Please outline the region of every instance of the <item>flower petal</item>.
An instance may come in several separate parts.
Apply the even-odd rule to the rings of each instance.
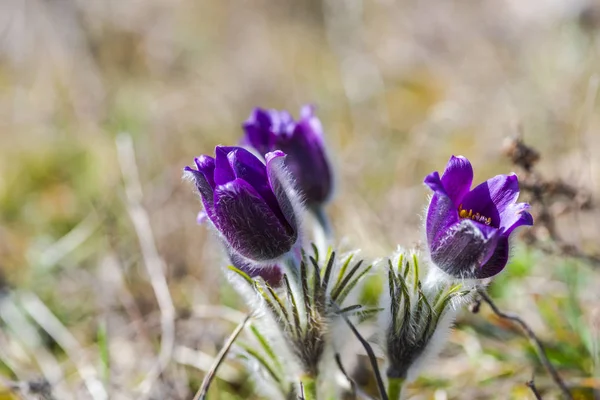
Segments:
[[[228,158],[228,154],[232,151],[239,149],[239,147],[217,146],[215,149],[215,162],[214,181],[215,185],[223,185],[235,179],[235,175],[230,165]]]
[[[281,257],[290,250],[297,239],[297,232],[286,229],[264,200],[251,185],[241,179],[236,179],[215,189],[215,213],[219,230],[232,249],[244,257],[260,262],[271,261]]]
[[[290,113],[284,110],[281,111],[277,110],[269,110],[271,121],[271,132],[276,135],[282,135],[287,133],[289,129],[287,128],[292,125],[293,125],[294,121]]]
[[[508,237],[504,236],[500,236],[496,247],[493,253],[486,263],[479,268],[475,272],[475,277],[479,279],[489,278],[501,272],[507,264],[509,256],[509,247]]]
[[[320,120],[315,114],[315,107],[312,105],[305,105],[301,108],[300,117],[300,123],[305,123],[312,133],[312,136],[317,140],[321,141],[323,136],[323,128]]]
[[[273,148],[275,136],[272,132],[272,128],[271,113],[260,108],[256,108],[245,123],[243,124],[243,128],[246,134],[245,137],[245,143],[255,148],[262,156]]]
[[[291,136],[286,139],[278,140],[278,147],[287,155],[286,164],[293,176],[296,180],[296,184],[299,190],[303,195],[308,205],[320,205],[326,202],[333,190],[332,176],[331,171],[323,145],[322,139],[315,134],[308,121],[302,121],[296,124]]]
[[[503,235],[507,236],[511,234],[513,230],[520,226],[524,225],[529,226],[533,225],[533,218],[527,210],[531,207],[526,203],[515,203],[517,204],[512,204],[505,208],[505,210],[501,213],[500,218],[500,226],[503,230]]]
[[[207,180],[203,173],[188,166],[184,167],[184,177],[191,179],[193,181],[200,196],[206,212],[206,215],[212,220],[214,205],[214,193],[213,188]]]
[[[448,195],[442,183],[438,172],[436,171],[435,171],[425,177],[424,181],[425,185],[429,187],[434,193],[442,193],[446,195],[447,196]]]
[[[427,186],[435,192],[429,205],[426,220],[426,228],[427,238],[430,248],[437,247],[438,238],[444,235],[449,227],[457,223],[459,219],[457,210],[453,202],[445,191],[437,171],[426,177],[424,181]]]
[[[468,193],[471,187],[473,179],[473,169],[471,164],[468,159],[462,156],[452,156],[448,162],[441,178],[441,181],[448,195],[452,200],[457,208],[466,194]]]
[[[213,202],[213,189],[202,172],[192,168],[193,167],[186,166],[184,169],[184,177],[191,179],[194,183],[198,192],[204,202],[205,201],[211,203]]]
[[[289,225],[290,229],[296,232],[298,228],[298,222],[296,219],[296,211],[288,193],[291,189],[287,183],[287,172],[285,168],[284,161],[287,155],[281,151],[277,150],[266,154],[266,162],[267,174],[270,185],[285,219]]]
[[[247,150],[242,148],[237,148],[227,154],[227,159],[234,174],[235,178],[243,179],[260,192],[259,188],[268,184],[265,164],[262,162],[255,156]]]
[[[435,265],[450,275],[459,278],[478,278],[477,274],[481,266],[488,262],[493,255],[496,248],[500,235],[497,229],[467,219],[463,219],[460,223],[456,224],[446,231],[444,236],[439,239],[435,247],[431,248],[431,258]]]
[[[242,179],[251,185],[256,191],[265,201],[276,215],[281,219],[282,223],[286,222],[285,218],[281,210],[277,199],[272,190],[267,176],[266,167],[259,159],[247,150],[242,148],[238,148],[228,154],[228,160],[236,178]]]
[[[498,175],[480,184],[465,196],[462,202],[463,209],[468,210],[472,210],[492,219],[492,225],[499,228],[501,221],[500,216],[508,206],[515,203],[519,195],[519,187],[517,175],[512,174],[510,175]]]
[[[215,163],[215,159],[209,156],[205,155],[201,155],[200,157],[194,159],[197,168],[205,177],[207,181],[211,186],[214,190],[215,185],[214,178]]]

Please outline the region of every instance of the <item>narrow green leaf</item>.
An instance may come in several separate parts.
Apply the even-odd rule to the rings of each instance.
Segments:
[[[260,344],[264,351],[272,360],[277,366],[279,368],[281,368],[281,364],[279,359],[276,355],[273,349],[270,345],[267,339],[262,334],[254,324],[249,326],[250,330]]]
[[[335,261],[336,253],[332,251],[331,255],[328,260],[324,273],[322,281],[322,287],[323,295],[326,295],[330,280],[331,275]]]
[[[346,286],[350,280],[360,267],[362,265],[363,261],[364,260],[359,260],[355,265],[350,271],[343,279],[340,283],[340,284],[335,286],[333,291],[332,294],[332,299],[335,301],[342,291]]]
[[[354,304],[356,305],[349,306],[339,310],[338,313],[347,313],[353,311],[355,311],[362,308],[362,305],[358,304]]]
[[[294,325],[298,338],[302,337],[302,331],[300,323],[299,312],[295,298],[288,279],[286,274],[284,277],[284,281],[286,286],[286,290],[290,304],[291,302],[292,313],[294,320]]]
[[[397,267],[397,272],[395,273],[399,274],[402,273],[402,268],[404,257],[404,253],[400,253],[398,258]],[[391,264],[391,259],[390,262]]]
[[[313,316],[313,307],[311,307],[311,296],[309,290],[309,286],[307,270],[306,262],[303,259],[301,262],[301,278],[302,294],[304,305],[304,311],[306,315],[307,327],[309,327],[314,319]]]
[[[267,288],[270,294],[276,302],[279,307],[281,313],[287,324],[290,324],[289,316],[286,308],[285,305],[282,300],[277,294],[271,287],[267,285]]]
[[[314,242],[311,242],[311,246],[313,250],[314,256],[314,258],[318,263],[319,259],[319,252],[318,248]]]
[[[372,265],[369,265],[362,271],[350,282],[349,283],[342,292],[335,300],[339,302],[340,304],[344,302],[345,299],[352,290],[365,275],[372,269]]]
[[[414,276],[413,289],[416,294],[418,290],[418,285],[420,284],[419,275],[419,264],[418,259],[416,254],[413,254],[413,260]]]
[[[334,290],[340,285],[345,275],[347,269],[354,256],[354,254],[350,254],[348,258],[346,260],[342,265],[338,274],[335,286],[334,285]]]
[[[283,380],[279,375],[264,357],[255,349],[246,344],[241,343],[238,345],[242,348],[262,366],[271,377],[277,384],[281,385]]]
[[[247,274],[239,269],[232,265],[230,265],[226,268],[234,272],[244,279],[250,286],[255,287],[256,285],[255,281]]]
[[[396,292],[396,288],[395,284],[393,266],[392,268],[391,260],[388,260],[389,262],[388,278],[390,301],[390,308],[392,320],[392,332],[397,332],[398,312],[401,299],[398,299]]]

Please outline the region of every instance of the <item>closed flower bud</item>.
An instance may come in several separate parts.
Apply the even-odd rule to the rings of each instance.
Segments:
[[[206,216],[220,233],[231,252],[235,253],[255,263],[268,263],[279,259],[290,251],[298,239],[298,223],[293,204],[284,182],[285,174],[281,173],[285,156],[281,150],[266,154],[266,165],[251,153],[241,147],[232,147],[216,146],[214,158],[205,155],[195,159],[196,168],[186,167],[184,171],[194,182],[204,205]]]
[[[244,142],[252,147],[262,155],[270,151],[281,150],[287,155],[285,162],[289,170],[295,179],[298,190],[302,193],[307,206],[314,209],[325,203],[331,195],[333,188],[333,180],[330,166],[325,149],[322,126],[318,118],[314,114],[314,108],[310,106],[304,106],[301,111],[300,119],[295,122],[288,112],[284,111],[256,109],[243,126],[246,134]]]

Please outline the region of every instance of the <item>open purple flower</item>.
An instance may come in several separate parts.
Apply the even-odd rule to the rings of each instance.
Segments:
[[[204,155],[195,159],[196,169],[189,167],[184,168],[185,173],[192,178],[204,205],[206,215],[224,239],[230,250],[255,263],[267,263],[278,259],[290,251],[298,239],[298,223],[292,202],[285,189],[280,172],[285,155],[281,150],[266,154],[266,165],[247,150],[239,147],[216,146],[214,158]]]
[[[279,150],[283,151],[287,156],[285,163],[296,180],[297,187],[303,194],[308,207],[315,208],[326,202],[332,193],[333,186],[331,169],[325,151],[322,126],[319,120],[314,114],[314,108],[310,106],[304,106],[301,111],[301,115],[299,121],[295,121],[287,111],[265,110],[257,107],[243,126],[246,134],[244,142],[253,147],[262,155],[270,151]]]
[[[519,193],[519,183],[516,175],[498,175],[482,183],[471,190],[473,171],[471,164],[465,157],[452,155],[441,178],[436,170],[425,178],[424,182],[434,193],[428,209],[426,224],[427,239],[433,263],[450,275],[460,278],[487,278],[498,274],[507,264],[509,256],[509,235],[519,226],[533,224],[533,218],[527,211],[530,206],[526,203],[516,203]]]

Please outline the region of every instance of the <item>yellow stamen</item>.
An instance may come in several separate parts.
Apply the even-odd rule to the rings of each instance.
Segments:
[[[474,214],[473,215],[473,210],[467,210],[463,209],[462,204],[461,204],[458,209],[459,217],[464,219],[465,218],[471,219],[478,222],[483,223],[487,225],[491,225],[492,220],[491,217],[487,217],[483,215],[482,215],[478,212]]]

